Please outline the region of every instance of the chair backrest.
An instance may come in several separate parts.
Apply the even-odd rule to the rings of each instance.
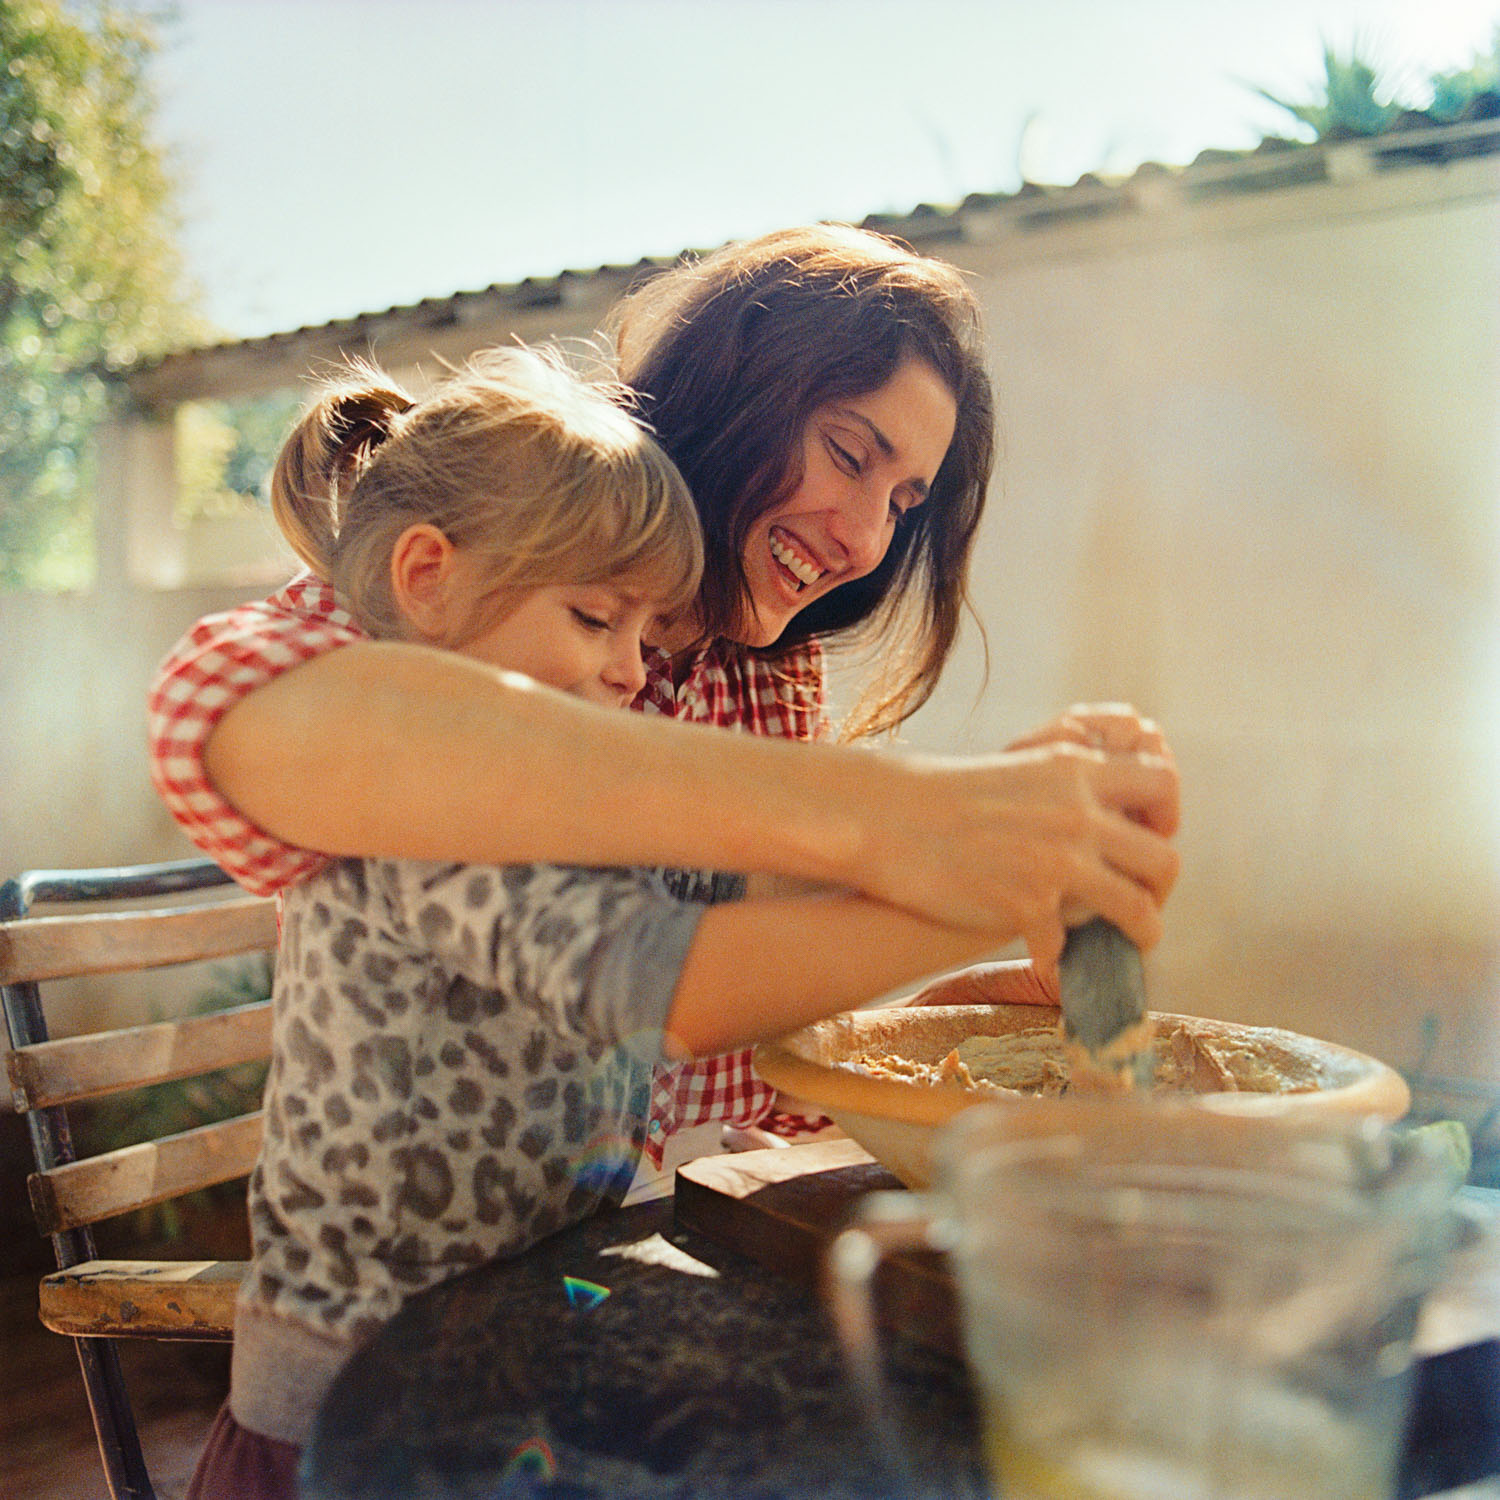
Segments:
[[[4,1058],[12,1104],[27,1117],[36,1170],[27,1182],[38,1230],[51,1237],[59,1268],[65,1270],[96,1259],[92,1226],[100,1221],[247,1175],[254,1164],[261,1138],[260,1110],[78,1159],[67,1106],[270,1057],[270,1001],[260,1000],[216,1012],[52,1040],[44,998],[50,981],[159,969],[275,949],[277,933],[274,902],[240,894],[221,870],[207,860],[188,860],[115,869],[27,872],[0,886],[0,991],[11,1048]],[[111,1495],[148,1498],[152,1493],[114,1349],[107,1337],[76,1340]],[[183,893],[223,889],[185,903]]]
[[[93,1254],[72,1232],[107,1218],[245,1175],[253,1165],[260,1141],[260,1111],[78,1161],[62,1110],[65,1105],[269,1056],[270,1004],[262,1000],[211,1014],[51,1040],[40,987],[50,980],[153,969],[275,948],[274,903],[245,895],[201,905],[162,905],[162,898],[229,882],[215,865],[196,860],[105,871],[30,872],[0,888],[0,983],[12,1049],[5,1060],[14,1108],[30,1114],[37,1171],[29,1183],[39,1231],[54,1238],[61,1267]],[[148,908],[33,917],[33,905],[63,903],[89,905],[145,899]]]

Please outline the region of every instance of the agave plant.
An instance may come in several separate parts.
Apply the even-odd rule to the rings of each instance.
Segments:
[[[1488,53],[1477,56],[1469,68],[1433,75],[1431,82],[1433,98],[1428,112],[1438,121],[1446,123],[1464,116],[1476,99],[1487,95],[1492,101],[1500,92],[1500,25],[1496,25]]]
[[[1489,116],[1500,110],[1500,26],[1496,27],[1488,52],[1476,55],[1469,67],[1429,76],[1430,100],[1425,106],[1396,97],[1382,79],[1380,69],[1361,54],[1356,43],[1344,55],[1325,43],[1322,96],[1302,102],[1292,101],[1262,87],[1254,91],[1313,130],[1318,140],[1377,135],[1389,128],[1400,115],[1410,110],[1424,113],[1438,125],[1471,116],[1477,109]]]
[[[1340,55],[1331,45],[1325,44],[1323,54],[1325,77],[1323,98],[1300,103],[1285,99],[1263,88],[1257,88],[1256,92],[1312,129],[1319,140],[1352,135],[1377,135],[1384,131],[1405,106],[1381,97],[1379,71],[1352,47],[1346,55]]]

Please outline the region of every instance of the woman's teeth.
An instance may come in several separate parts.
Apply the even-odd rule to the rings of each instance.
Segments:
[[[824,570],[805,560],[782,541],[774,531],[770,537],[770,547],[773,557],[791,572],[804,587],[816,582],[822,575]]]

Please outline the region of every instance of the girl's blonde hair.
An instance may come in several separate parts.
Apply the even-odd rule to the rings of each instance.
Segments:
[[[563,583],[598,583],[628,574],[645,580],[668,612],[692,601],[703,569],[700,530],[690,493],[679,471],[649,434],[617,402],[615,390],[574,376],[555,352],[516,347],[484,352],[417,401],[372,363],[353,360],[313,398],[281,451],[271,479],[272,512],[291,546],[311,570],[330,584],[371,636],[397,639],[409,633],[392,593],[389,564],[396,539],[413,523],[435,525],[457,547],[479,555],[488,583],[470,630],[476,634],[528,590]]]

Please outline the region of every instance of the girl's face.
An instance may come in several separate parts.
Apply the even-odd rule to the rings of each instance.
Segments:
[[[740,643],[756,647],[772,645],[799,611],[837,586],[869,574],[880,563],[904,514],[924,501],[954,435],[957,411],[949,386],[930,364],[915,357],[907,359],[880,389],[814,409],[803,431],[802,478],[794,493],[753,525],[742,557],[750,594],[748,615],[735,634]]]
[[[641,636],[657,615],[660,602],[619,582],[542,586],[526,594],[519,605],[494,624],[456,647],[461,653],[494,666],[521,672],[540,682],[598,705],[626,707],[645,683]]]

